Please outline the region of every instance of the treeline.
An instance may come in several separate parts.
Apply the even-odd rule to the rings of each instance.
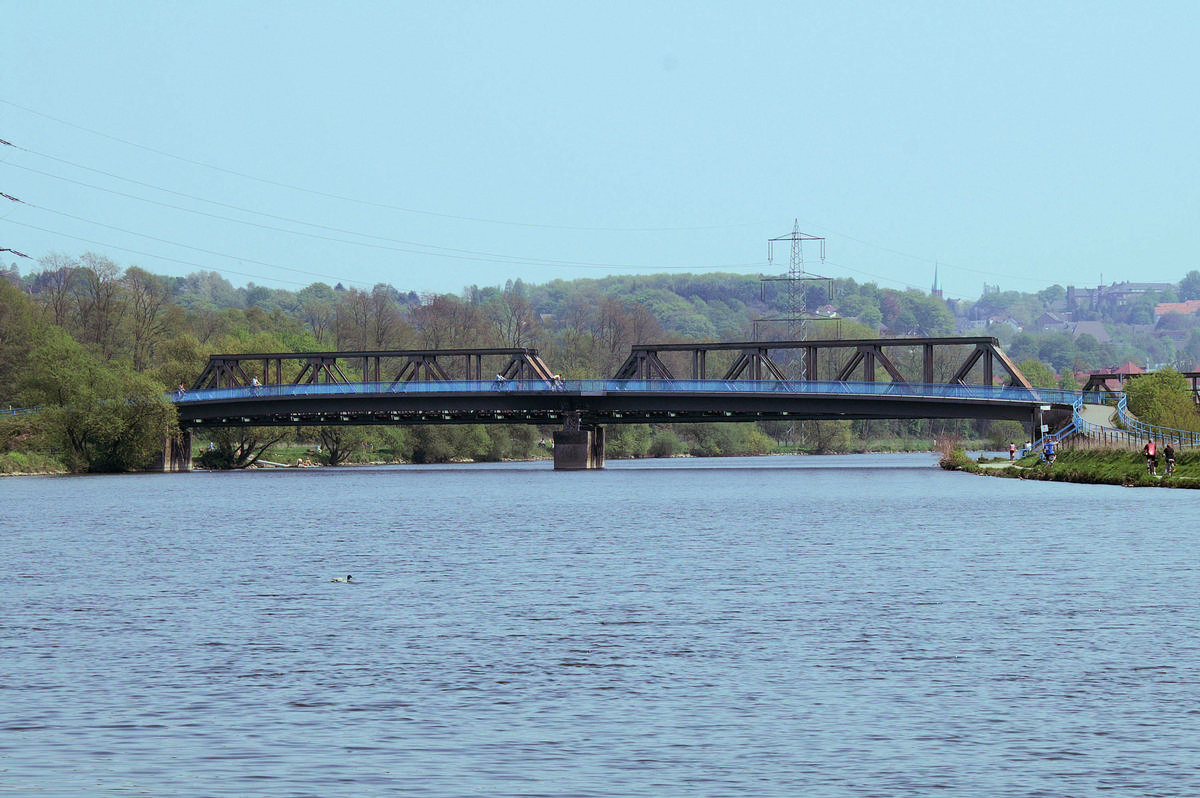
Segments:
[[[235,287],[215,271],[168,278],[91,253],[73,257],[54,253],[40,260],[38,270],[22,275],[13,267],[0,272],[0,406],[39,406],[43,412],[7,422],[3,446],[11,450],[36,446],[55,451],[72,470],[117,470],[142,467],[162,436],[174,433],[172,413],[162,394],[180,384],[190,385],[214,353],[509,347],[534,347],[565,378],[611,377],[635,343],[789,338],[786,318],[796,302],[804,307],[808,337],[874,337],[883,329],[890,335],[952,336],[970,307],[915,290],[897,291],[848,280],[813,280],[797,296],[784,281],[734,274],[680,274],[560,280],[533,286],[516,279],[497,286],[468,286],[459,294],[421,294],[382,283],[369,290],[317,282],[295,292],[253,285]],[[864,440],[929,439],[940,431],[976,438],[991,428],[962,422],[831,423],[827,424],[681,426],[677,429],[617,427],[609,435],[610,456],[755,453],[782,446],[815,451],[837,451],[860,446]],[[424,461],[537,457],[548,430],[489,428],[357,432],[353,442],[347,430],[287,430],[285,434],[320,446],[327,463],[368,456]],[[1028,334],[1009,337],[1010,354],[1059,370],[1082,363],[1101,366],[1132,351],[1128,345]],[[244,466],[281,442],[272,434],[216,433],[204,443],[214,465]],[[1022,302],[1051,304],[1057,292],[1050,290]]]

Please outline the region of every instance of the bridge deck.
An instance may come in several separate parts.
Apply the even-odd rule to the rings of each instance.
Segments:
[[[1041,408],[1069,409],[1080,395],[1069,391],[975,385],[825,381],[669,380],[570,380],[558,383],[543,380],[333,383],[220,388],[188,392],[176,398],[183,426],[266,425],[492,423],[559,424],[568,414],[576,414],[587,424],[667,422],[883,418],[985,418],[1027,421]]]

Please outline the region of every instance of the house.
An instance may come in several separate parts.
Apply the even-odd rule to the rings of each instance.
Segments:
[[[1131,304],[1143,295],[1150,292],[1164,292],[1175,289],[1171,283],[1131,282],[1124,282],[1119,284],[1115,283],[1110,286],[1098,288],[1097,305],[1110,310]]]
[[[1061,331],[1068,330],[1071,326],[1059,315],[1052,312],[1045,312],[1035,320],[1035,328],[1040,331],[1044,332]]]
[[[1160,303],[1155,306],[1154,312],[1155,318],[1160,318],[1170,313],[1176,313],[1187,316],[1194,315],[1200,310],[1200,298],[1183,302],[1173,303]]]
[[[1115,308],[1131,304],[1139,297],[1149,292],[1163,292],[1175,289],[1172,283],[1130,282],[1123,282],[1091,289],[1068,286],[1066,304],[1068,310],[1074,312],[1104,310],[1111,312]]]
[[[1084,334],[1089,334],[1102,344],[1111,342],[1112,338],[1101,321],[1081,321],[1074,324],[1072,328],[1072,333],[1076,339]]]

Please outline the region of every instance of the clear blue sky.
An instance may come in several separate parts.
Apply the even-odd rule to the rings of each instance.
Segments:
[[[787,272],[787,246],[767,265],[767,240],[793,230],[827,239],[824,264],[815,245],[804,248],[807,271],[890,287],[930,289],[936,264],[947,296],[976,298],[985,282],[1028,293],[1054,284],[1088,286],[1122,280],[1176,281],[1194,268],[1200,188],[1197,76],[1200,72],[1200,2],[281,2],[1,1],[0,140],[0,191],[23,202],[0,199],[0,245],[31,255],[96,253],[164,275],[214,269],[234,283],[297,289],[316,281],[368,288],[381,281],[416,292],[459,292],[464,286],[668,271]],[[28,274],[37,264],[0,254]]]

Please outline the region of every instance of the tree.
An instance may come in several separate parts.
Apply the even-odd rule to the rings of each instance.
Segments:
[[[1129,411],[1142,421],[1148,424],[1182,430],[1200,431],[1200,415],[1197,411],[1195,401],[1186,377],[1169,367],[1152,373],[1140,375],[1126,381],[1125,390]]]
[[[119,267],[110,259],[94,253],[85,253],[81,259],[83,266],[76,272],[77,278],[74,284],[77,303],[77,315],[75,323],[82,342],[94,345],[102,358],[107,361],[116,354],[118,331],[126,309],[123,299]]]
[[[1200,271],[1192,270],[1180,281],[1178,294],[1180,301],[1186,301],[1194,299],[1200,299]]]
[[[1069,368],[1064,368],[1060,375],[1058,387],[1063,390],[1077,391],[1080,390],[1081,386],[1073,371]]]
[[[517,286],[506,290],[503,294],[488,302],[484,310],[485,316],[491,324],[494,339],[509,347],[524,347],[529,345],[536,330],[536,325],[532,305],[524,295],[519,280]]]
[[[63,450],[65,463],[74,471],[117,472],[149,468],[162,453],[164,441],[178,434],[177,413],[163,386],[146,376],[122,367],[104,365],[58,328],[52,328],[46,340],[31,352],[27,369],[21,374],[20,389],[26,402],[42,406],[43,431],[50,444]]]
[[[315,283],[298,292],[297,298],[302,320],[311,332],[319,345],[324,343],[336,320],[337,294],[325,283]]]
[[[321,444],[321,450],[319,456],[320,461],[326,465],[334,466],[344,464],[361,453],[370,436],[367,428],[359,426],[344,426],[333,425],[316,428],[316,436]]]
[[[1047,306],[1049,306],[1056,302],[1065,301],[1066,297],[1066,289],[1058,283],[1036,293],[1037,297]]]
[[[43,272],[35,277],[31,290],[41,305],[46,308],[51,321],[60,326],[66,326],[71,316],[73,292],[76,275],[79,265],[77,261],[59,253],[52,253],[38,260]]]
[[[812,454],[827,454],[847,452],[852,448],[852,437],[851,422],[847,420],[837,420],[833,421],[814,421],[802,422],[804,441],[811,445]]]
[[[336,334],[335,345],[342,350],[366,350],[370,348],[368,343],[373,312],[373,302],[370,294],[351,288],[341,296],[336,309]]]
[[[1026,359],[1017,364],[1017,368],[1034,387],[1047,388],[1056,388],[1057,382],[1054,373],[1041,361],[1034,359]]]
[[[248,467],[258,462],[270,447],[283,439],[287,433],[286,427],[263,427],[237,426],[235,427],[218,427],[207,431],[206,435],[210,442],[210,449],[202,453],[199,462],[204,468],[219,469],[239,469]]]
[[[35,317],[35,311],[26,297],[8,281],[0,281],[0,403],[11,404],[15,399],[17,377],[26,367],[29,354],[42,335],[42,327]]]
[[[129,299],[129,318],[132,337],[133,368],[140,371],[145,370],[151,364],[156,346],[161,343],[165,332],[166,309],[170,294],[162,279],[138,267],[128,267],[122,280]]]

